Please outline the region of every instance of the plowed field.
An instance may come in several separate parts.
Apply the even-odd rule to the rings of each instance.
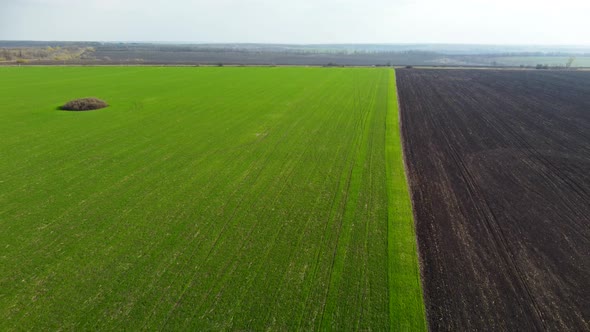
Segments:
[[[570,72],[436,70],[400,70],[397,75],[402,116],[402,133],[415,212],[428,318],[431,330],[590,330],[590,73]]]

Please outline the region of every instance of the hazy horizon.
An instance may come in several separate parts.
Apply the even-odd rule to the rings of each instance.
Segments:
[[[298,2],[275,2],[268,0],[254,0],[238,1],[232,0],[202,1],[178,0],[172,3],[161,0],[130,0],[120,4],[117,0],[15,0],[0,4],[0,40],[77,41],[176,43],[255,44],[418,44],[516,46],[590,46],[590,37],[583,33],[590,30],[590,20],[585,19],[590,6],[590,2],[579,0],[569,1],[566,10],[554,10],[554,4],[547,1],[524,0],[517,2],[506,0],[449,0],[442,3],[432,0],[400,1],[370,0],[360,4],[351,0],[302,0]]]
[[[181,40],[177,41],[155,40],[105,40],[89,39],[85,40],[81,39],[30,39],[0,38],[0,41],[15,42],[55,42],[74,43],[78,42],[83,43],[143,43],[147,44],[200,45],[275,45],[279,46],[283,45],[287,46],[291,45],[296,46],[320,46],[325,45],[336,46],[341,45],[346,46],[350,45],[385,46],[411,46],[415,45],[422,46],[428,45],[439,46],[470,46],[475,47],[479,46],[492,47],[496,46],[503,47],[503,46],[510,47],[554,47],[590,48],[590,43],[584,44],[560,44],[512,43],[458,43],[414,42],[375,42],[377,43],[361,42],[331,43],[330,42],[300,43],[274,42],[258,42],[254,41],[250,42],[230,41],[199,41]]]

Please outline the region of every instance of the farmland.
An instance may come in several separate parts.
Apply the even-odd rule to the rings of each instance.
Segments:
[[[557,56],[551,57],[548,56],[544,57],[534,57],[536,56],[526,57],[513,56],[511,57],[496,57],[492,58],[495,62],[501,65],[514,66],[518,66],[522,65],[527,66],[534,66],[538,64],[546,64],[550,66],[565,66],[569,59],[569,57],[561,57]],[[572,67],[590,67],[590,57],[586,56],[579,56],[575,58],[572,64]]]
[[[61,67],[0,68],[0,246],[0,330],[205,330],[384,329],[420,331],[426,329],[411,210],[401,156],[394,72],[386,69],[255,68]],[[65,112],[56,109],[70,99],[94,96],[107,100],[109,108],[85,112]]]
[[[455,70],[400,70],[397,74],[402,116],[402,133],[408,166],[409,181],[414,205],[428,321],[432,330],[562,330],[581,331],[590,329],[590,98],[590,72],[483,71]]]

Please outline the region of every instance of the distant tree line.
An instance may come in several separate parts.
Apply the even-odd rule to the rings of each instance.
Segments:
[[[33,47],[11,48],[4,47],[0,49],[0,61],[16,61],[22,63],[25,61],[36,60],[54,60],[59,61],[81,59],[88,57],[96,50],[92,47],[83,47],[85,48],[73,47],[47,46],[45,47]]]

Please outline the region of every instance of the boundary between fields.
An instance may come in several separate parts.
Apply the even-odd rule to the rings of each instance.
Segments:
[[[419,263],[413,210],[406,173],[402,143],[401,126],[395,71],[391,70],[389,74],[387,101],[385,151],[388,207],[387,230],[389,306],[390,331],[427,331],[427,324]]]

